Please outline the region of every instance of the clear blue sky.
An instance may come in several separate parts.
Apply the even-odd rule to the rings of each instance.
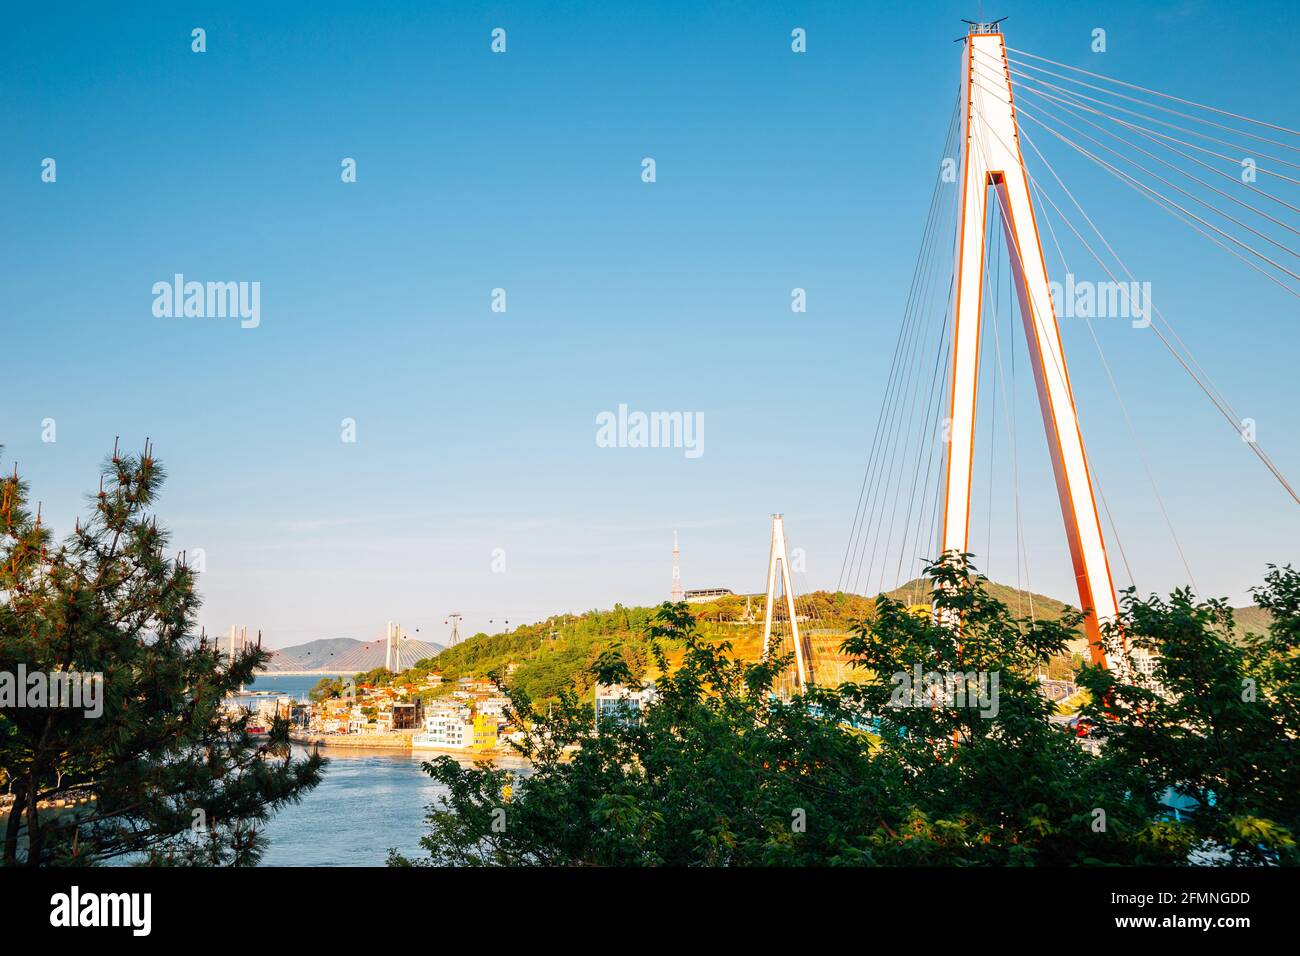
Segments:
[[[14,6],[0,34],[0,255],[4,263],[2,466],[17,460],[58,531],[69,529],[116,434],[133,450],[149,435],[171,474],[159,512],[179,547],[206,550],[204,625],[261,627],[274,647],[318,637],[378,637],[389,618],[440,641],[446,612],[463,611],[468,632],[563,611],[665,599],[673,528],[680,529],[685,585],[762,589],[770,511],[784,511],[791,540],[809,555],[799,587],[834,587],[957,82],[963,18],[980,14],[979,4],[749,3],[243,3]],[[1300,18],[1293,3],[1006,3],[983,12],[1003,16],[1011,46],[1294,127],[1300,126]],[[1152,338],[1105,322],[1099,328],[1201,589],[1242,602],[1268,563],[1300,559],[1298,510]],[[1156,284],[1163,309],[1224,392],[1258,423],[1260,439],[1288,475],[1300,474],[1294,363],[1300,347],[1295,301],[1110,182],[1063,159],[1129,265]],[[1185,578],[1084,329],[1063,325],[1084,432],[1142,590],[1166,590]],[[1022,502],[1035,589],[1075,599],[1040,426],[1023,407]],[[151,285],[179,271],[194,279],[261,281],[261,327],[245,331],[233,320],[154,318]],[[703,412],[705,454],[595,447],[595,415],[618,406]],[[981,563],[1006,580],[1015,559],[996,552]],[[489,53],[492,28],[508,30],[508,54]],[[808,54],[790,53],[790,29],[807,29]],[[790,313],[793,286],[808,289],[808,313]],[[1108,53],[1089,53],[1092,28],[1107,29]],[[340,183],[341,158],[357,159],[358,183]],[[492,288],[508,290],[508,313],[489,311]],[[207,53],[191,53],[191,28],[207,29]],[[640,181],[642,157],[656,158],[658,182]],[[57,158],[58,182],[40,182],[45,156]],[[357,420],[357,443],[339,441],[344,417]],[[57,443],[41,442],[42,419],[57,420]],[[506,573],[491,572],[492,549],[505,549]]]

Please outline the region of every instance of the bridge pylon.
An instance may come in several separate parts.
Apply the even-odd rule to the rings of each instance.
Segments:
[[[949,439],[944,490],[942,551],[968,551],[983,290],[985,233],[990,190],[996,197],[1045,429],[1081,607],[1087,613],[1086,629],[1093,662],[1106,664],[1100,625],[1117,617],[1118,607],[1072,391],[1023,158],[1005,44],[998,24],[972,24],[964,43],[962,77],[962,172],[957,234]]]
[[[764,618],[762,653],[764,659],[768,657],[776,595],[777,568],[779,564],[795,655],[798,688],[801,692],[808,686],[809,676],[799,629],[784,532],[783,515],[773,513]]]

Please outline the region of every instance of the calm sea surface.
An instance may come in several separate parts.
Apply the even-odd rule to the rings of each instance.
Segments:
[[[263,674],[245,688],[251,691],[269,691],[294,697],[296,699],[305,700],[310,690],[324,677],[333,677],[340,676],[335,674],[288,675]]]
[[[425,831],[425,808],[446,790],[421,770],[421,763],[437,754],[434,750],[415,753],[326,747],[321,750],[330,760],[321,783],[298,804],[286,807],[273,817],[266,831],[270,845],[261,862],[265,866],[351,866],[384,865],[390,846],[409,856],[424,856],[418,841]],[[497,764],[526,772],[528,763],[517,757],[499,757]],[[295,756],[303,756],[301,748],[295,747]],[[467,765],[473,762],[466,757],[462,762]]]

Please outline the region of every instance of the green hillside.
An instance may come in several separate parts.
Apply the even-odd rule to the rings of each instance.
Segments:
[[[1047,620],[1058,620],[1070,606],[1065,603],[1044,595],[989,581],[984,585],[989,594],[1005,605],[1017,616],[1041,618]],[[917,578],[887,593],[889,597],[911,604],[929,604],[928,594],[933,582],[926,578]]]
[[[612,609],[558,615],[499,634],[479,633],[418,666],[435,666],[449,682],[465,676],[481,677],[495,674],[537,701],[556,697],[561,690],[572,687],[584,694],[593,688],[589,670],[601,653],[617,646],[639,681],[656,676],[644,631],[657,608],[616,606]],[[735,595],[692,606],[704,638],[720,642],[730,642],[737,656],[755,660],[760,656],[764,607],[764,595]],[[841,592],[817,591],[797,597],[797,610],[815,653],[834,658],[849,627],[871,613],[873,599]],[[1059,615],[1062,604],[1034,594],[1035,607],[1040,601],[1048,614]],[[822,679],[848,679],[844,669],[831,667],[829,662]],[[682,649],[666,648],[670,666],[675,665]],[[918,604],[903,593],[911,584],[890,595]],[[777,632],[782,632],[783,609],[777,609]],[[1015,593],[1006,588],[998,597],[1009,601]]]
[[[655,667],[644,632],[657,608],[616,606],[612,609],[558,615],[498,634],[479,633],[418,666],[424,669],[437,668],[449,682],[465,676],[482,677],[494,674],[538,701],[555,698],[563,689],[572,687],[584,694],[593,688],[589,670],[601,653],[617,645],[638,680],[653,679]],[[820,680],[833,683],[853,677],[837,648],[851,625],[869,615],[874,605],[874,599],[841,592],[818,591],[798,596],[797,605],[802,631],[810,641]],[[743,659],[757,659],[761,653],[764,595],[734,595],[691,606],[705,639],[730,642],[735,653]],[[989,581],[988,591],[1020,616],[1057,621],[1069,608],[1068,604],[1047,596]],[[1086,655],[1086,641],[1081,632],[1068,655],[1050,662],[1048,676],[1067,678]],[[908,604],[928,604],[930,581],[917,579],[887,593],[892,598]],[[1237,609],[1238,625],[1258,631],[1267,626],[1267,614],[1256,608]],[[682,649],[666,648],[670,666],[675,665]]]
[[[637,678],[643,677],[649,658],[644,629],[655,612],[654,608],[616,606],[610,610],[560,615],[494,635],[479,633],[438,655],[435,663],[447,681],[467,676],[499,675],[537,701],[555,697],[565,688],[575,685],[580,692],[590,689],[591,683],[586,672],[601,652],[615,645],[622,645],[623,654]]]
[[[1266,634],[1272,622],[1272,617],[1269,612],[1257,607],[1233,608],[1235,635],[1240,638],[1247,633]]]

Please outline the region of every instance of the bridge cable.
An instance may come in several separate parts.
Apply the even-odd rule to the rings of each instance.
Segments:
[[[918,335],[913,341],[914,349],[909,357],[905,391],[910,395],[910,400],[906,399],[896,407],[898,416],[895,420],[888,452],[889,458],[888,470],[884,472],[884,484],[878,499],[879,507],[872,510],[874,531],[871,538],[871,560],[865,567],[869,589],[878,556],[883,557],[879,548],[889,490],[894,483],[896,465],[900,484],[906,457],[910,448],[910,436],[906,433],[914,416],[916,391],[920,383],[918,376],[920,365],[929,350],[921,347],[922,338]],[[919,315],[923,317],[930,315],[934,288],[932,279],[926,284]],[[902,415],[904,404],[908,407],[908,425],[904,429]],[[885,564],[882,559],[878,585],[882,588]],[[900,437],[906,444],[899,445]],[[892,521],[890,532],[892,538]]]
[[[1268,192],[1257,185],[1243,180],[1238,176],[1227,173],[1200,159],[1169,144],[1174,142],[1231,162],[1236,167],[1240,166],[1239,160],[1196,145],[1187,143],[1108,114],[1085,104],[1018,83],[1014,88],[1019,92],[1027,92],[1073,111],[1083,111],[1107,120],[1135,133],[1152,143],[1192,162],[1211,172],[1294,212],[1300,213],[1300,207]],[[1256,171],[1268,174],[1300,186],[1300,181],[1256,167]]]
[[[1109,171],[1127,185],[1140,191],[1152,194],[1163,203],[1176,209],[1199,222],[1236,245],[1240,246],[1258,258],[1295,279],[1300,281],[1300,275],[1288,269],[1244,242],[1198,216],[1162,194],[1118,169],[1077,144],[1045,123],[1036,115],[1026,109],[1023,103],[1018,111],[1044,128],[1091,160]],[[1135,160],[1117,153],[1112,148],[1099,143],[1105,149],[1118,155],[1150,176],[1188,196],[1244,229],[1280,248],[1296,258],[1300,258],[1300,254],[1277,240],[1261,232],[1146,168]],[[1253,264],[1254,269],[1294,295],[1300,298],[1300,293]],[[1040,92],[1017,84],[1016,89],[1036,93]],[[1267,214],[1247,204],[1248,208],[1268,218]],[[1087,134],[1080,134],[1093,142],[1098,141]],[[1079,131],[1068,124],[1061,124],[1078,133]]]
[[[1201,388],[1206,391],[1208,397],[1218,405],[1226,407],[1231,414],[1229,421],[1234,423],[1234,428],[1238,430],[1235,424],[1235,419],[1239,418],[1236,410],[1232,408],[1232,404],[1227,399],[1213,384],[1208,373],[1196,360],[1190,349],[1179,335],[1176,329],[1167,321],[1158,307],[1153,306],[1153,310],[1157,318],[1163,323],[1178,345],[1186,354],[1186,360],[1179,353],[1171,347],[1169,342],[1160,333],[1158,327],[1156,330],[1158,335],[1162,341],[1175,357],[1185,368]],[[1074,197],[1055,170],[1033,143],[1031,138],[1026,130],[1021,130],[1020,133],[1035,150],[1061,186],[1087,220],[1094,231],[1106,246],[1111,255],[1119,261],[1118,255],[1115,251],[1105,239],[1078,202]],[[1233,255],[1268,277],[1274,282],[1278,281],[1267,273],[1263,273],[1258,267],[1251,263],[1234,250],[1224,245],[1215,238],[1202,230],[1194,224],[1182,219],[1185,223]],[[1034,187],[1038,188],[1039,185],[1037,181],[1025,166],[1024,167],[1023,157],[1020,161],[1026,175]],[[1094,258],[1097,258],[1096,254],[1085,241],[1084,246]],[[1074,229],[1069,220],[1063,216],[1064,221]],[[1044,193],[1044,197],[1051,203],[1051,198]],[[1176,213],[1170,213],[1177,218],[1182,218]],[[1130,271],[1128,274],[1130,280],[1134,279]],[[1261,454],[1262,450],[1256,449],[1257,455]],[[1005,148],[1008,144],[1004,142],[1002,144]],[[1015,154],[1019,155],[1018,149]],[[1114,279],[1113,273],[1110,278]],[[1190,361],[1190,367],[1187,365]],[[1196,373],[1199,373],[1199,378]],[[1265,458],[1268,456],[1261,456]]]
[[[1240,168],[1242,155],[1271,159],[1285,166],[1300,169],[1298,164],[1254,150],[1242,144],[1225,140],[1163,120],[1140,113],[1050,82],[1040,76],[1028,74],[1016,69],[1008,69],[1010,76],[1019,78],[1012,84],[1015,91],[1025,90],[1087,111],[1138,132],[1148,139],[1154,137],[1181,145],[1231,163],[1235,167]],[[1088,105],[1081,100],[1100,105],[1224,145],[1233,147],[1241,151],[1237,156],[1227,155],[1199,144],[1188,142],[1150,128],[1121,119],[1093,106]],[[978,63],[994,71],[999,85],[1006,77],[1001,60],[984,55]],[[1256,171],[1300,186],[1300,180],[1256,164]],[[1053,90],[1066,100],[1062,100],[1038,87],[1026,86],[1025,80],[1036,82]],[[1290,204],[1278,199],[1250,184],[1242,182],[1245,186],[1291,208]],[[1198,160],[1193,160],[1209,168],[1213,168]],[[1185,154],[1166,146],[1181,155]],[[999,97],[1001,101],[1014,105]]]
[[[1107,95],[1174,115],[1249,138],[1295,151],[1300,151],[1300,146],[1251,133],[1233,127],[1157,104],[1110,90],[1009,57],[1008,62],[1029,70],[1059,78],[1076,85],[1101,92]]]
[[[1144,445],[1140,439],[1126,403],[1123,398],[1111,366],[1105,355],[1090,316],[1084,316],[1086,325],[1114,395],[1120,407],[1130,435],[1174,544],[1194,590],[1199,591],[1192,571],[1160,491],[1149,462]],[[1136,585],[1136,580],[1134,576],[1112,515],[1100,486],[1100,479],[1094,476],[1105,509],[1130,582]],[[1070,269],[1046,205],[1040,204],[1042,211],[1041,217],[1046,224],[1064,272],[1069,275]],[[1035,182],[1032,188],[1042,198],[1042,188]]]
[[[1058,122],[1064,127],[1122,159],[1158,181],[1170,187],[1242,228],[1296,258],[1300,258],[1300,254],[1280,241],[1221,210],[1208,201],[1149,170],[1140,163],[1099,141],[1095,138],[1049,113],[1045,115]],[[1020,112],[1049,131],[1054,132],[1053,128],[1036,115],[1036,109],[1031,112],[1022,102]],[[1253,211],[1272,219],[1267,214],[1231,196],[1227,197]],[[1285,228],[1300,235],[1300,231],[1279,222]],[[1185,173],[1190,178],[1205,185],[1202,181]],[[1291,274],[1300,280],[1300,275]],[[1217,192],[1222,192],[1211,186]]]
[[[873,474],[870,467],[864,495],[864,508],[855,532],[856,542],[851,538],[850,545],[852,555],[843,584],[853,580],[855,590],[865,569],[875,564],[874,547],[870,565],[864,565],[867,545],[874,527],[874,538],[878,541],[880,527],[877,515],[886,492],[878,489],[882,480],[887,487],[892,475],[897,446],[897,434],[903,402],[902,394],[910,388],[915,357],[922,354],[918,349],[920,320],[929,310],[931,271],[939,232],[936,228],[941,219],[933,214],[943,207],[937,201],[928,220],[926,232],[905,319],[906,336],[895,358],[895,368],[891,369],[892,393],[887,396],[874,444],[878,445]],[[956,102],[954,109],[944,153],[949,153],[956,127]],[[943,176],[942,167],[936,181],[936,201],[942,190]]]
[[[1227,140],[1165,120],[1132,110],[1114,103],[1086,95],[1075,90],[1059,86],[1039,76],[1012,69],[1011,76],[1030,81],[1057,92],[1082,100],[1159,125],[1174,129],[1186,134],[1240,150],[1242,154],[1260,156],[1290,168],[1300,169],[1299,163],[1256,150],[1244,144]]]
[[[1238,434],[1242,434],[1240,423],[1234,419],[1235,412],[1188,350],[1186,359],[1177,351],[1154,322],[1151,327],[1168,350],[1202,390]],[[1024,130],[1020,133],[1043,162],[1088,224],[1131,281],[1135,281],[1131,272],[1045,157]],[[1252,440],[1247,443],[1292,498],[1300,505],[1300,496],[1258,443]],[[1113,281],[1119,283],[1114,274],[1049,196],[1040,190],[1041,194],[1054,209],[1084,247]],[[1183,348],[1188,349],[1156,304],[1151,302],[1152,311],[1176,337]],[[1035,178],[1024,169],[1032,184],[1036,182]],[[1200,375],[1189,365],[1189,361],[1200,371]]]
[[[1029,117],[1054,136],[1097,164],[1146,197],[1167,209],[1176,209],[1182,216],[1174,215],[1186,222],[1186,217],[1194,220],[1235,245],[1240,247],[1277,270],[1300,282],[1300,274],[1296,273],[1255,249],[1248,244],[1204,219],[1161,193],[1120,170],[1033,116],[1025,113]],[[1242,257],[1238,257],[1295,297],[1300,298],[1300,292]]]
[[[1300,235],[1300,230],[1284,221],[1214,185],[1164,158],[1082,116],[1075,114],[1076,106],[1049,94],[1045,94],[1024,86],[1017,86],[1017,90],[1046,98],[1056,105],[1069,111],[1070,117],[1084,123],[1116,141],[1135,150],[1186,177],[1234,203],[1245,208],[1296,235]],[[1212,167],[1193,157],[1187,157],[1222,177],[1244,186],[1253,186]],[[1300,208],[1256,188],[1260,194],[1296,212],[1300,212]],[[1043,110],[1050,119],[1061,122],[1061,116]],[[1027,106],[1022,99],[1017,108],[1022,110]],[[1035,101],[1035,109],[1043,109],[1042,105]],[[1187,155],[1175,150],[1180,155]]]
[[[943,186],[942,164],[936,177],[925,227],[913,272],[912,283],[895,347],[889,375],[876,426],[875,435],[864,474],[853,525],[842,563],[837,589],[841,591],[852,577],[857,542],[866,516],[864,506],[871,498],[869,487],[874,488],[874,471],[878,454],[882,449],[882,437],[887,416],[891,415],[896,386],[901,379],[900,359],[906,347],[915,317],[917,288],[923,274],[928,267],[927,252],[933,240],[933,224]],[[954,102],[943,152],[948,153],[957,119],[958,95]]]
[[[1026,51],[1008,47],[1008,52],[1013,52],[1109,82],[1174,101],[1247,122],[1300,136],[1300,131],[1238,114],[1155,90],[1139,86],[1135,84],[1085,70]]]

